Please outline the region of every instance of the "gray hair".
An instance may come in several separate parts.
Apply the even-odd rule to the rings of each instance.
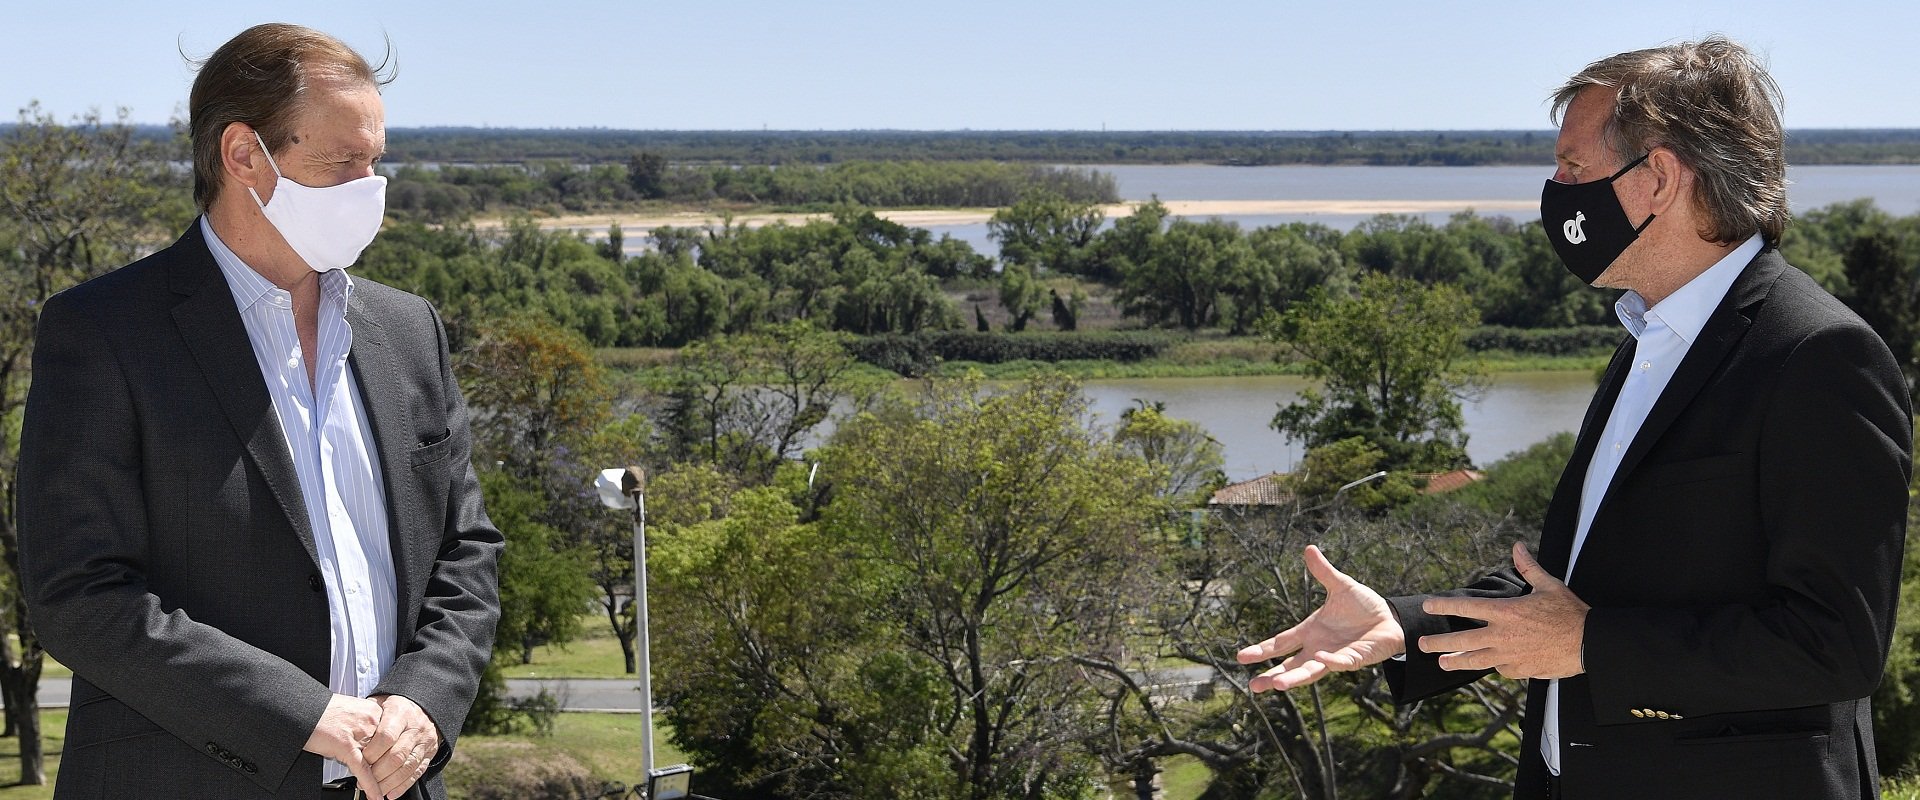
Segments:
[[[1769,246],[1778,246],[1788,220],[1781,91],[1755,56],[1740,44],[1718,35],[1699,41],[1623,53],[1594,62],[1565,82],[1553,95],[1552,119],[1558,124],[1568,106],[1584,90],[1597,87],[1617,92],[1613,110],[1605,129],[1608,144],[1623,161],[1662,145],[1697,175],[1695,199],[1708,218],[1698,235],[1719,244],[1733,244],[1759,231]]]

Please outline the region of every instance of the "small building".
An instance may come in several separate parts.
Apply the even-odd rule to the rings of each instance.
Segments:
[[[1246,509],[1285,506],[1293,504],[1297,498],[1288,486],[1290,474],[1275,472],[1242,482],[1230,484],[1216,491],[1208,502],[1209,507],[1225,507]]]

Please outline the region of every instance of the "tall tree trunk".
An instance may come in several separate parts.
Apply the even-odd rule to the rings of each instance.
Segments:
[[[18,730],[20,757],[20,785],[42,785],[46,784],[38,704],[36,696],[40,659],[37,653],[31,658],[32,664],[23,663],[18,667],[8,665],[0,669],[0,692],[6,696],[8,722]]]

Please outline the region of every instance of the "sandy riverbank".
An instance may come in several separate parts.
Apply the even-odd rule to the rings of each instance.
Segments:
[[[1221,216],[1416,214],[1471,209],[1481,212],[1537,212],[1538,199],[1508,200],[1232,200],[1162,201],[1173,215],[1194,218]],[[689,211],[672,213],[568,215],[537,220],[543,230],[604,230],[614,222],[627,232],[645,231],[664,226],[699,227],[722,224],[721,214]],[[875,210],[878,216],[902,225],[918,227],[981,224],[988,221],[994,209],[882,210]],[[797,225],[829,215],[796,213],[753,213],[734,215],[734,224],[755,227],[781,222]],[[1136,204],[1115,204],[1102,207],[1109,219],[1131,215]],[[482,229],[497,229],[505,223],[498,219],[479,219],[475,225]]]

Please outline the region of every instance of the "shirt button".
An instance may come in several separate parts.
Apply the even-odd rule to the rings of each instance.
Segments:
[[[296,356],[288,359],[286,366],[289,368],[297,368],[299,365],[299,360]]]
[[[1643,371],[1649,370],[1651,365],[1650,362],[1643,361],[1639,368]]]

